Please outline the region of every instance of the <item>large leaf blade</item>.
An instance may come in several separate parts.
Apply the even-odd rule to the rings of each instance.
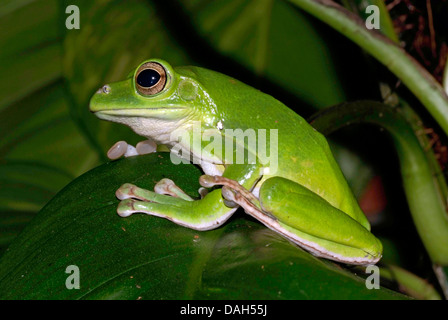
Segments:
[[[178,226],[167,220],[143,215],[137,215],[124,219],[117,216],[115,212],[118,201],[114,195],[114,190],[124,182],[132,182],[146,188],[152,188],[157,180],[169,176],[191,195],[197,195],[199,170],[191,165],[173,165],[168,154],[152,154],[109,163],[84,174],[69,185],[46,206],[15,241],[0,260],[0,297],[4,299],[181,299],[342,299],[346,298],[385,299],[403,297],[389,290],[367,290],[363,280],[329,262],[314,257],[293,245],[259,223],[250,219],[244,215],[233,218],[223,227],[211,231],[201,232]],[[76,265],[80,271],[80,289],[67,290],[65,283],[70,274],[64,272],[69,265]]]

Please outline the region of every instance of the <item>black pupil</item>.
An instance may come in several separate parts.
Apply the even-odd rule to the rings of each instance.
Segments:
[[[140,86],[149,88],[150,87],[154,86],[160,79],[160,74],[156,71],[152,69],[148,69],[141,71],[137,77],[137,82]]]

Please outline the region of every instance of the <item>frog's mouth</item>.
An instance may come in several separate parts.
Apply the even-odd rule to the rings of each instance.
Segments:
[[[160,111],[165,112],[165,110],[184,110],[187,108],[175,106],[177,107],[167,107],[145,108],[128,108],[109,110],[105,110],[91,111],[96,114],[98,113],[102,113],[111,115],[128,116],[140,116],[151,115],[153,111]]]
[[[182,118],[186,113],[187,108],[177,106],[175,107],[146,108],[142,109],[138,108],[131,109],[127,108],[111,110],[91,110],[98,118],[106,120],[113,121],[117,118],[149,118],[170,120],[175,119]]]

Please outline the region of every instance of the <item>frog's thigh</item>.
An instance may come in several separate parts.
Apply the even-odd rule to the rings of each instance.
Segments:
[[[371,233],[355,220],[340,210],[334,207],[324,199],[305,187],[293,181],[278,177],[274,177],[266,180],[261,187],[259,198],[263,209],[277,219],[278,225],[282,228],[287,238],[320,256],[326,256],[331,253],[339,253],[343,256],[377,256],[381,251],[381,243]]]
[[[196,230],[208,230],[216,228],[225,222],[234,212],[237,208],[229,208],[224,205],[220,190],[214,190],[203,199],[194,201],[189,201],[164,195],[153,193],[146,190],[147,194],[152,193],[152,200],[156,200],[159,202],[154,202],[131,199],[126,199],[120,202],[117,211],[120,216],[125,217],[129,216],[134,213],[143,213],[168,219],[177,224]]]

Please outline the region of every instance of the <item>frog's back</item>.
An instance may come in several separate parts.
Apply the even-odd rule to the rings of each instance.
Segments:
[[[239,81],[219,73],[205,69],[192,67],[197,79],[201,83],[212,98],[217,108],[217,115],[223,119],[224,128],[248,130],[252,128],[256,131],[261,129],[272,130],[277,130],[278,144],[278,160],[277,171],[271,175],[280,176],[294,181],[308,188],[322,197],[336,207],[352,216],[359,217],[360,221],[365,220],[364,225],[369,226],[334,157],[324,136],[318,132],[301,117],[282,103],[271,96],[264,93]],[[268,144],[267,149],[268,154],[270,149]],[[266,175],[263,180],[270,176]]]

